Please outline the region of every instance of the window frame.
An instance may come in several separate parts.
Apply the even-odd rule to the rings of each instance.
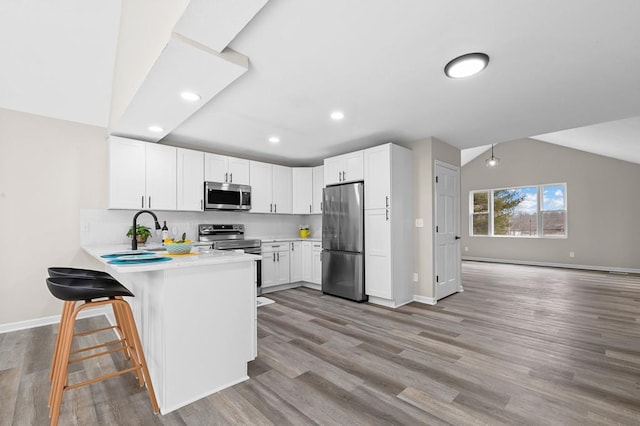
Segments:
[[[507,187],[485,189],[469,190],[469,227],[468,232],[470,237],[512,238],[525,239],[568,239],[568,207],[567,182],[559,182],[557,183],[550,183],[531,185],[523,185]],[[525,235],[521,236],[511,235],[494,235],[494,191],[524,188],[530,188],[534,186],[537,190],[537,206],[536,215],[537,231],[536,235]],[[488,234],[473,234],[474,202],[474,193],[488,193],[488,213],[489,217],[488,224]],[[548,212],[549,211],[565,211],[564,222],[564,235],[544,235],[542,212]],[[543,205],[544,187],[551,186],[563,186],[564,209],[558,210],[544,210]]]

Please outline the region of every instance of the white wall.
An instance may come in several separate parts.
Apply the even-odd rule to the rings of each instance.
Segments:
[[[7,110],[0,108],[0,235],[2,250],[0,258],[0,324],[39,318],[59,314],[62,306],[46,289],[47,267],[55,265],[73,265],[79,267],[97,267],[96,263],[81,250],[78,228],[81,208],[105,208],[106,201],[106,129]]]
[[[485,168],[485,155],[476,158],[462,168],[462,200],[461,204],[463,237],[461,243],[463,257],[469,257],[585,266],[608,270],[634,270],[640,272],[640,250],[637,245],[640,240],[640,200],[638,189],[640,182],[640,165],[584,152],[531,139],[524,139],[497,145],[494,154],[502,160],[496,169]],[[567,182],[568,234],[566,239],[491,237],[469,236],[469,191],[473,190],[542,184]],[[574,259],[568,255],[572,250],[575,254]]]
[[[414,249],[414,268],[420,278],[415,287],[415,295],[430,298],[434,298],[434,277],[433,241],[434,235],[433,231],[435,227],[433,209],[434,203],[433,199],[434,195],[433,187],[434,177],[434,162],[438,160],[456,166],[460,166],[460,150],[445,143],[435,138],[430,137],[402,145],[412,149],[413,155],[414,203],[414,217],[424,219],[424,228],[415,228]]]

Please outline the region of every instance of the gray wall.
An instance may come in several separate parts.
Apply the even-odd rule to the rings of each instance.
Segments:
[[[584,266],[608,270],[640,271],[640,165],[596,155],[531,139],[523,139],[495,146],[495,156],[502,158],[499,167],[489,170],[485,165],[486,153],[463,166],[461,176],[462,187],[461,202],[462,228],[463,237],[461,247],[463,257],[467,257]],[[567,182],[568,235],[566,239],[524,238],[469,236],[469,191],[483,189],[554,183]],[[576,253],[574,259],[569,256],[570,250]]]

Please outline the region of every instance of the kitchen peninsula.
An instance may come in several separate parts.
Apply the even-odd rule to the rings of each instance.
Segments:
[[[255,263],[259,256],[233,252],[217,252],[212,255],[177,256],[166,262],[123,265],[110,264],[101,255],[126,250],[125,245],[104,247],[88,246],[83,249],[104,264],[107,271],[135,294],[135,298],[127,299],[132,307],[141,338],[150,373],[162,414],[166,414],[183,406],[247,379],[247,363],[255,358],[257,341]]]

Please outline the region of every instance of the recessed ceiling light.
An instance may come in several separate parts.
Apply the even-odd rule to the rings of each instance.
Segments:
[[[152,132],[157,133],[163,132],[164,129],[162,127],[155,125],[153,125],[148,127],[148,130]]]
[[[460,56],[452,60],[445,66],[444,71],[449,78],[454,78],[456,79],[468,77],[476,74],[485,69],[489,62],[489,56],[484,53],[475,52],[477,53],[471,53]]]
[[[275,143],[279,143],[280,142],[280,138],[276,136],[272,136],[270,137],[269,137],[268,141],[275,144]]]
[[[330,114],[331,119],[336,120],[342,120],[344,117],[344,113],[340,111],[335,111]]]
[[[201,96],[196,93],[187,91],[184,91],[180,93],[181,98],[186,101],[195,102],[200,100]]]

